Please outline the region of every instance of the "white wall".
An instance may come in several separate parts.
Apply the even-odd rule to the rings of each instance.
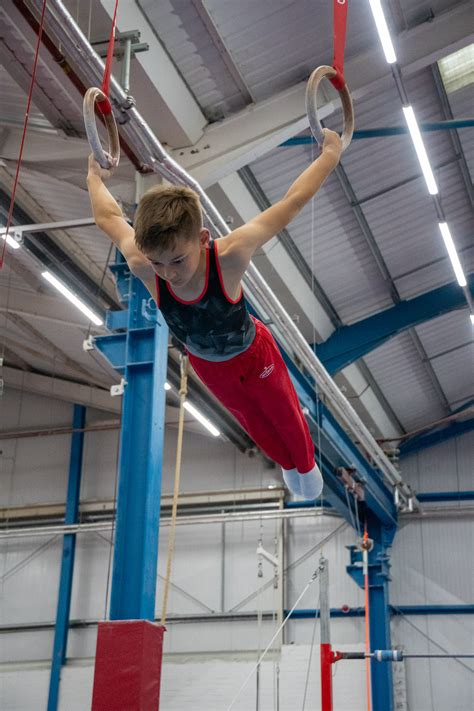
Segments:
[[[391,601],[395,604],[472,604],[472,581],[467,561],[472,560],[472,525],[469,519],[411,521],[400,526],[392,551]],[[35,538],[0,541],[0,625],[32,622],[54,623],[62,542],[60,538]],[[5,507],[64,501],[66,496],[70,439],[68,435],[0,442],[0,506]],[[169,615],[221,612],[221,590],[222,524],[178,526],[170,600]],[[187,432],[185,438],[182,487],[184,491],[254,488],[278,482],[278,470],[268,469],[260,458],[248,459],[228,443]],[[193,656],[176,674],[194,685],[195,654],[240,654],[249,649],[253,656],[272,636],[276,623],[248,621],[171,623],[165,638],[165,653]],[[0,707],[27,711],[44,707],[25,702],[29,690],[47,687],[48,670],[25,670],[25,662],[48,662],[52,651],[53,630],[0,634]],[[226,523],[224,610],[230,610],[274,574],[269,564],[264,564],[264,578],[258,578],[256,548],[260,535],[267,551],[274,552],[275,521]],[[474,435],[468,435],[402,461],[403,475],[420,491],[473,489]],[[104,619],[110,548],[109,533],[78,535],[71,612],[71,620]],[[438,662],[416,661],[406,663],[409,707],[418,711],[440,711],[445,708],[468,711],[472,690],[472,675],[457,662],[448,662],[449,684],[441,676]],[[472,617],[395,618],[392,624],[394,642],[414,651],[426,651],[428,643],[422,631],[450,651],[473,646]],[[112,499],[116,474],[117,432],[103,432],[86,434],[81,499]],[[64,425],[72,421],[72,405],[6,390],[0,405],[0,428]],[[330,606],[363,606],[363,595],[345,572],[349,557],[346,546],[354,542],[354,533],[348,526],[323,547],[330,564]],[[285,522],[285,566],[295,562],[338,526],[341,519],[326,517]],[[319,552],[289,570],[285,584],[285,607],[290,608],[310,578],[318,561]],[[334,645],[359,644],[363,641],[363,624],[359,618],[333,619],[330,628]],[[96,628],[72,629],[69,635],[68,658],[77,660],[95,656]],[[310,644],[313,631],[312,620],[294,620],[285,628],[285,642],[294,651]],[[171,492],[174,473],[176,430],[167,430],[162,490]],[[249,611],[277,609],[277,594],[271,587],[240,609]],[[220,661],[219,674],[238,684],[246,663]],[[319,608],[317,582],[299,603],[299,608]],[[164,575],[168,528],[160,530],[159,575]],[[65,669],[64,678],[80,689],[82,669]],[[158,579],[157,614],[161,611],[162,579]],[[200,667],[203,677],[212,679],[218,671]],[[343,675],[338,667],[335,682],[337,688]],[[282,675],[282,694],[287,692]],[[314,639],[319,640],[319,625]]]
[[[395,605],[472,605],[474,600],[474,584],[472,558],[474,541],[473,512],[457,517],[454,512],[435,519],[429,518],[408,522],[405,518],[398,531],[392,551],[392,567],[391,602]],[[467,711],[474,707],[474,685],[473,660],[433,659],[416,659],[405,661],[410,708],[422,711],[441,711],[448,708],[458,711]],[[406,457],[400,461],[403,476],[418,492],[474,490],[474,433],[470,433]],[[472,615],[394,617],[392,621],[392,641],[394,645],[403,645],[407,652],[422,653],[472,653],[474,649],[474,619]],[[449,506],[450,511],[461,505],[452,502],[442,506]],[[422,507],[427,513],[434,506],[426,504]]]
[[[255,659],[236,657],[232,659],[214,658],[171,660],[165,658],[163,663],[160,704],[160,711],[226,711],[248,676],[255,667]],[[279,702],[281,711],[292,711],[303,708],[307,675],[308,679],[305,709],[319,708],[320,697],[319,655],[317,649],[310,659],[311,648],[305,645],[284,646],[279,663]],[[18,672],[6,671],[0,675],[0,681],[3,685],[2,711],[22,711],[46,708],[49,674],[46,669],[31,669],[22,671],[23,684],[18,684]],[[366,710],[364,669],[356,662],[347,661],[337,669],[337,681],[334,685],[334,708],[346,711],[362,711]],[[90,708],[93,682],[93,666],[79,667],[64,667],[61,684],[59,711],[85,711]],[[260,711],[275,711],[277,696],[277,661],[269,660],[261,665],[260,686]],[[248,711],[256,706],[256,682],[254,674],[232,708],[236,711]]]

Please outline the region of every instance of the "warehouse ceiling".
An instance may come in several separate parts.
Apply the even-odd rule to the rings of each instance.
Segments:
[[[132,58],[129,90],[142,117],[173,157],[202,184],[222,214],[235,226],[284,195],[290,183],[318,155],[314,143],[280,146],[289,138],[310,136],[304,108],[305,81],[316,65],[332,63],[332,3],[280,0],[227,2],[223,0],[122,0],[118,13],[118,32],[140,31],[140,43],[149,45]],[[407,134],[354,140],[334,173],[313,201],[278,239],[272,240],[254,260],[258,268],[310,343],[322,344],[335,331],[456,280],[437,226],[437,216]],[[102,332],[66,302],[40,277],[45,266],[56,271],[97,310],[121,307],[107,265],[111,257],[107,238],[93,226],[65,228],[25,233],[22,248],[8,251],[0,277],[0,312],[5,385],[54,394],[57,383],[64,382],[63,396],[77,402],[80,386],[88,385],[89,404],[107,410],[108,388],[120,379],[95,351],[82,350],[85,338]],[[449,416],[474,398],[472,327],[466,302],[455,310],[399,333],[337,374],[336,381],[376,437],[393,438]],[[14,224],[80,221],[91,216],[85,181],[89,151],[82,122],[82,92],[61,59],[61,49],[46,21],[23,160],[15,202]],[[473,43],[471,2],[391,0],[385,4],[407,93],[421,123],[471,116],[474,103],[473,77],[459,86],[446,84],[437,62]],[[7,0],[0,9],[0,212],[6,222],[33,64],[37,3]],[[357,130],[403,125],[402,108],[393,76],[384,58],[367,1],[349,2],[345,75],[353,94]],[[466,274],[474,273],[473,206],[474,132],[474,128],[424,133],[425,144],[438,182],[442,204]],[[71,0],[64,4],[98,53],[106,50],[114,4],[111,0]],[[125,155],[108,186],[131,217],[138,191],[156,181],[156,176],[137,176],[136,168]],[[325,124],[333,128],[341,126],[340,104],[332,89],[325,89]],[[123,63],[117,55],[112,72],[120,83]]]

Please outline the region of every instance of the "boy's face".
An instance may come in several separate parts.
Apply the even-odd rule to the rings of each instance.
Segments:
[[[182,287],[188,284],[197,273],[201,264],[202,255],[209,240],[210,235],[208,229],[202,228],[195,237],[189,239],[181,238],[177,238],[174,248],[166,250],[161,250],[157,249],[149,252],[146,255],[152,266],[154,271],[161,278],[169,282],[171,286]]]

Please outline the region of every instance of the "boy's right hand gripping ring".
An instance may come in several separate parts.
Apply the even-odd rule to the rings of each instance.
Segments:
[[[85,127],[89,143],[95,159],[103,169],[111,169],[117,167],[120,159],[120,147],[118,131],[112,110],[108,99],[101,89],[93,87],[88,89],[84,97],[83,106],[83,111]],[[109,142],[108,154],[103,150],[97,130],[95,115],[95,106],[97,102],[105,121]],[[102,111],[101,104],[108,107],[109,111]]]
[[[321,147],[324,141],[324,134],[317,113],[317,93],[318,87],[323,77],[333,78],[337,76],[336,70],[332,67],[326,65],[322,65],[313,71],[308,81],[306,89],[306,109],[312,134]],[[349,147],[354,129],[354,118],[352,100],[346,83],[339,92],[343,108],[344,118],[344,127],[342,135],[342,151]]]

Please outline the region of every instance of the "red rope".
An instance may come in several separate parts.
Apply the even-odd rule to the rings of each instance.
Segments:
[[[30,84],[26,111],[24,121],[23,132],[20,149],[15,178],[11,197],[9,211],[3,245],[0,260],[0,269],[3,268],[8,234],[12,221],[16,192],[22,159],[25,140],[34,85],[41,41],[43,30],[45,13],[47,0],[44,0],[38,35],[34,62],[31,82]]]
[[[113,58],[116,26],[116,19],[119,0],[116,0],[111,31],[109,42],[104,75],[101,88],[107,99],[107,101],[97,102],[97,106],[104,115],[112,112],[112,108],[109,99],[110,78]]]
[[[346,37],[346,31],[348,4],[349,0],[334,0],[334,24],[334,52],[333,67],[338,74],[330,80],[336,90],[341,91],[345,84],[344,69],[344,57]]]

